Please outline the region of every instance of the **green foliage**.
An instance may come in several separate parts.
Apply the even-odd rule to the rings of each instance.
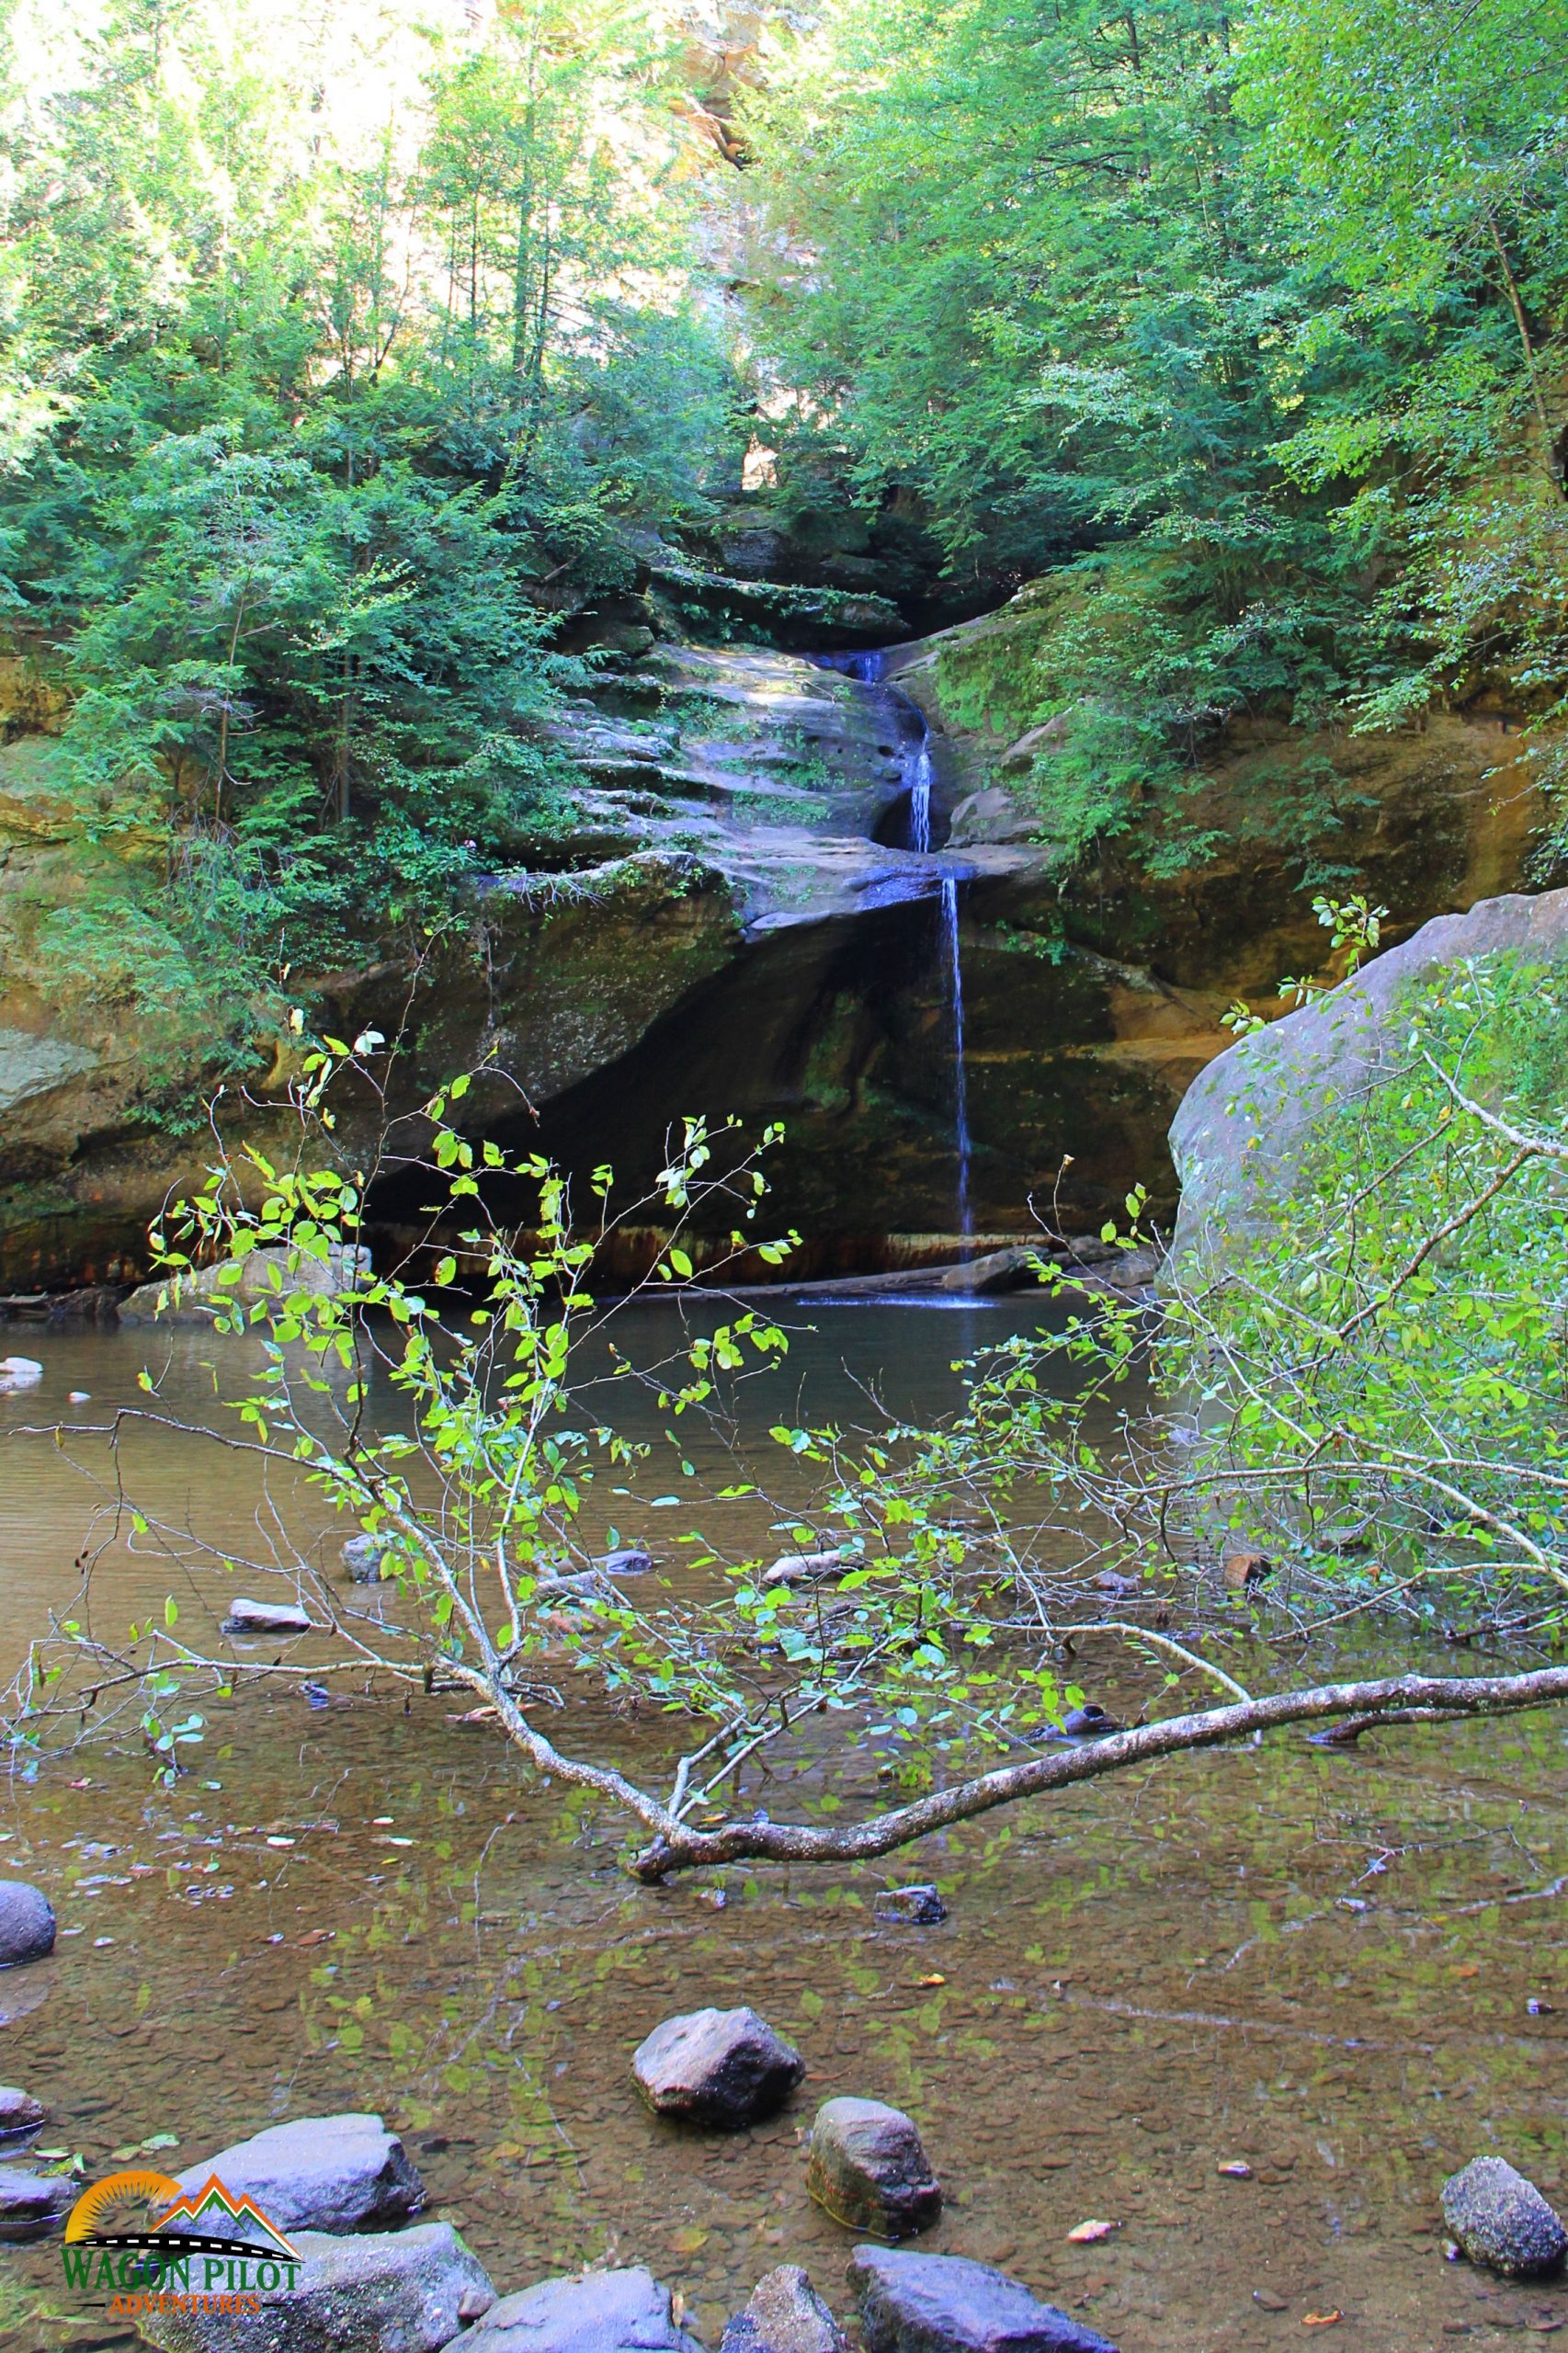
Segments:
[[[1562,1254],[1562,1189],[1568,1117],[1568,984],[1562,973],[1508,957],[1459,966],[1412,998],[1392,1068],[1367,1098],[1337,1103],[1318,1122],[1301,1178],[1227,1241],[1211,1281],[1182,1278],[1159,1349],[1165,1379],[1188,1403],[1201,1433],[1198,1461],[1239,1527],[1282,1529],[1311,1563],[1335,1566],[1337,1533],[1370,1531],[1367,1549],[1415,1578],[1502,1567],[1568,1577],[1568,1291]]]
[[[1543,1594],[1555,1622],[1568,1579],[1568,1284],[1562,1247],[1562,1194],[1568,1156],[1568,977],[1506,956],[1461,965],[1410,994],[1377,1084],[1324,1106],[1290,1183],[1249,1195],[1244,1221],[1216,1217],[1165,1268],[1158,1320],[1132,1306],[1071,1317],[1056,1336],[1017,1340],[995,1353],[962,1422],[942,1439],[950,1476],[964,1467],[992,1500],[1041,1491],[1086,1560],[1142,1570],[1160,1560],[1202,1566],[1238,1546],[1262,1550],[1277,1568],[1267,1592],[1303,1610],[1399,1606],[1418,1616],[1510,1606]],[[1365,905],[1324,910],[1351,954],[1376,924]],[[1134,1235],[1142,1202],[1127,1203]]]
[[[809,224],[809,259],[775,267],[773,335],[821,438],[843,449],[868,502],[895,489],[929,509],[959,579],[971,564],[1002,581],[1049,569],[1053,594],[1016,618],[1012,654],[988,637],[971,680],[950,661],[953,713],[1006,711],[1013,733],[1054,717],[1061,735],[1034,776],[1044,833],[1068,855],[1133,826],[1158,865],[1203,856],[1183,800],[1233,719],[1265,718],[1326,731],[1400,723],[1440,696],[1498,688],[1541,725],[1548,780],[1568,671],[1562,633],[1562,459],[1555,429],[1565,292],[1562,123],[1568,112],[1568,45],[1562,0],[1510,0],[1492,10],[1365,0],[1161,0],[1013,6],[1010,0],[849,0],[788,51],[755,126],[782,220]]]
[[[14,39],[0,115],[0,338],[13,393],[0,420],[0,564],[13,642],[69,695],[63,747],[98,840],[127,852],[163,841],[165,926],[193,952],[217,922],[253,984],[302,950],[322,962],[393,925],[443,912],[460,877],[509,859],[570,819],[572,782],[543,726],[584,669],[555,649],[559,611],[629,576],[631,531],[706,511],[699,482],[729,432],[728,358],[699,307],[664,85],[668,62],[643,21],[608,0],[586,14],[549,0],[499,11],[487,33],[441,36],[396,7],[374,33],[360,12],[330,28],[241,0],[124,0],[50,50]]]
[[[838,1555],[832,1591],[800,1589],[756,1557],[730,1559],[694,1524],[681,1540],[690,1574],[644,1594],[580,1572],[598,1483],[642,1503],[726,1504],[757,1492],[744,1483],[706,1496],[682,1425],[730,1407],[737,1380],[784,1356],[788,1336],[768,1313],[708,1294],[709,1315],[651,1371],[621,1353],[616,1308],[595,1302],[590,1270],[612,1227],[610,1171],[595,1172],[588,1214],[545,1160],[488,1140],[466,1099],[488,1074],[457,1076],[415,1115],[387,1123],[381,1153],[421,1167],[445,1211],[418,1265],[374,1272],[363,1245],[364,1183],[334,1152],[331,1096],[345,1086],[384,1089],[380,1039],[311,1043],[294,1089],[302,1141],[297,1162],[276,1165],[249,1147],[153,1233],[168,1304],[199,1285],[219,1333],[256,1342],[261,1369],[213,1442],[243,1442],[315,1487],[356,1530],[378,1540],[396,1605],[371,1620],[310,1574],[311,1615],[335,1638],[334,1659],[298,1668],[315,1677],[373,1663],[416,1687],[471,1689],[540,1767],[602,1787],[661,1828],[660,1802],[557,1748],[538,1720],[556,1682],[573,1675],[699,1726],[667,1805],[670,1821],[687,1824],[756,1748],[794,1739],[820,1715],[869,1714],[869,1738],[903,1790],[926,1788],[946,1766],[1045,1737],[1082,1695],[1033,1655],[1009,1656],[997,1636],[1011,1582],[1001,1565],[977,1563],[954,1515],[964,1498],[938,1441],[893,1427],[868,1445],[838,1428],[775,1427],[774,1443],[817,1475],[821,1493],[795,1543]],[[733,1204],[728,1250],[780,1265],[800,1237],[756,1238],[770,1130],[750,1153],[724,1128],[687,1119],[657,1186],[667,1233],[649,1285],[693,1292],[693,1233],[710,1231],[714,1206]],[[130,1633],[138,1732],[161,1778],[171,1780],[244,1672],[210,1652],[189,1608],[173,1601]],[[97,1706],[101,1651],[85,1608],[35,1651],[12,1739],[27,1757],[42,1752],[80,1690]],[[651,1386],[665,1423],[664,1445],[630,1440],[617,1427],[616,1383]],[[526,1224],[502,1223],[494,1204],[528,1199]],[[157,1377],[142,1373],[146,1415],[159,1418]],[[153,1526],[131,1499],[126,1509],[141,1535]]]

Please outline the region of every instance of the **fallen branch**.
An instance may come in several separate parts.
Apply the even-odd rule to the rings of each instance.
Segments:
[[[1415,1675],[1324,1685],[1175,1717],[1098,1740],[1079,1749],[1004,1767],[852,1825],[822,1826],[737,1821],[703,1833],[687,1827],[660,1836],[629,1865],[633,1877],[653,1884],[685,1870],[746,1860],[846,1862],[874,1858],[996,1808],[1191,1749],[1219,1745],[1293,1722],[1348,1717],[1394,1722],[1428,1720],[1435,1711],[1450,1718],[1481,1718],[1568,1701],[1568,1666],[1513,1676],[1444,1679]]]

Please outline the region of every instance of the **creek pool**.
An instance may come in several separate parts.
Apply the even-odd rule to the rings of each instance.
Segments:
[[[805,2200],[801,2137],[818,2100],[840,2092],[888,2098],[916,2117],[949,2203],[923,2246],[997,2261],[1133,2353],[1239,2353],[1317,2340],[1347,2353],[1409,2353],[1558,2329],[1568,2320],[1568,2286],[1510,2287],[1444,2260],[1437,2196],[1443,2175],[1479,2151],[1505,2153],[1562,2203],[1568,2044],[1568,1734],[1554,1718],[1405,1732],[1338,1754],[1287,1733],[1260,1749],[1175,1759],[955,1831],[875,1868],[737,1870],[643,1891],[617,1870],[621,1823],[575,1795],[541,1788],[449,1699],[345,1689],[332,1706],[246,1692],[221,1714],[175,1790],[153,1785],[140,1758],[95,1750],[5,1790],[0,1868],[48,1891],[62,1929],[51,1961],[0,1976],[0,2075],[48,2102],[43,2144],[81,2154],[89,2179],[152,2134],[178,2136],[159,2163],[187,2165],[282,2116],[377,2109],[405,2134],[436,2213],[458,2221],[503,2292],[582,2264],[644,2262],[674,2287],[710,2347],[765,2268],[799,2260],[842,2314],[849,2237]],[[785,1410],[847,1415],[872,1388],[898,1413],[936,1414],[958,1393],[949,1359],[1028,1321],[1012,1302],[939,1312],[885,1306],[800,1309],[789,1366],[757,1382],[737,1440],[743,1451]],[[802,2048],[808,2081],[780,2118],[737,2137],[672,2129],[640,2107],[627,2072],[633,2045],[670,2010],[751,2002]],[[0,1444],[0,1563],[11,1655],[74,1589],[75,1557],[107,1532],[95,1440]],[[210,1336],[18,1331],[5,1345],[45,1358],[44,1387],[0,1401],[0,1427],[134,1400],[137,1371],[155,1349],[165,1402],[197,1415],[230,1370]],[[335,1543],[312,1499],[266,1494],[243,1465],[165,1431],[142,1434],[136,1473],[165,1516],[216,1544]],[[28,2318],[40,2297],[68,2311],[56,2245],[6,2251],[0,2341],[16,2348],[131,2345],[105,2320]],[[159,1602],[190,1563],[108,1545],[97,1592],[114,1618]],[[926,1930],[879,1925],[871,1906],[882,1884],[931,1876],[950,1915]],[[663,1748],[659,1724],[604,1718],[601,1735],[633,1761]],[[1114,1702],[1108,1649],[1077,1670]],[[1118,2225],[1099,2245],[1067,2238],[1087,2218]],[[1354,1663],[1369,1672],[1386,1654],[1364,1639]]]

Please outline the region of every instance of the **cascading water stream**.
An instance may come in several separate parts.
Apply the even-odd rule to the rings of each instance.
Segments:
[[[869,685],[881,687],[903,715],[903,772],[907,792],[904,847],[915,855],[929,856],[933,850],[934,761],[929,723],[915,700],[885,679],[886,654],[879,652],[816,655],[818,663]],[[972,1146],[969,1126],[964,1007],[960,931],[958,878],[944,873],[938,877],[943,965],[949,1012],[953,1058],[954,1140],[957,1166],[957,1219],[959,1233],[966,1238],[973,1233],[970,1195]]]
[[[960,1233],[967,1238],[972,1231],[970,1192],[971,1145],[968,1117],[964,1015],[957,878],[944,874],[939,884],[944,945],[944,960],[951,1014],[954,1056],[955,1139],[957,1160],[957,1208]]]
[[[923,733],[910,772],[910,848],[918,853],[928,854],[931,849],[931,810],[933,772],[928,727]]]

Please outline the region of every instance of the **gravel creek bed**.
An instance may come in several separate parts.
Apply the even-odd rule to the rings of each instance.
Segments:
[[[251,1691],[221,1711],[176,1790],[151,1787],[142,1761],[97,1750],[7,1790],[0,1812],[0,1873],[31,1879],[51,1896],[62,1930],[51,1961],[0,1976],[0,2075],[48,2103],[41,2146],[81,2153],[89,2179],[153,2134],[178,2136],[155,2162],[182,2167],[281,2117],[375,2109],[403,2133],[437,2215],[458,2222],[502,2293],[584,2263],[644,2263],[673,2287],[709,2347],[763,2270],[798,2260],[843,2317],[849,2235],[806,2200],[801,2134],[822,2098],[853,2093],[892,2102],[915,2119],[949,2202],[921,2246],[997,2262],[1134,2353],[1233,2353],[1315,2340],[1349,2353],[1412,2353],[1568,2323],[1568,2286],[1509,2286],[1443,2259],[1442,2177],[1480,2151],[1506,2154],[1562,2205],[1568,1970],[1562,1960],[1568,1728],[1550,1718],[1391,1734],[1340,1754],[1285,1734],[1260,1749],[1180,1758],[968,1827],[874,1868],[731,1873],[642,1891],[617,1870],[622,1824],[592,1802],[534,1784],[485,1727],[454,1721],[462,1701],[382,1692],[324,1706]],[[631,2050],[670,2011],[749,2003],[801,2048],[808,2075],[780,2116],[733,2136],[663,2123],[635,2097]],[[51,1447],[0,1453],[0,1541],[13,1645],[69,1590],[94,1499]],[[843,1310],[796,1343],[788,1381],[830,1388],[842,1362],[922,1409],[942,1402],[937,1365],[1011,1321]],[[10,1422],[51,1417],[69,1386],[129,1396],[147,1335],[17,1333],[6,1342],[48,1358],[45,1391],[0,1402]],[[250,1519],[257,1499],[207,1458],[160,1438],[146,1462],[165,1510]],[[938,1881],[949,1917],[925,1929],[876,1922],[876,1893],[915,1877]],[[576,1735],[644,1762],[668,1745],[660,1723],[605,1718],[578,1701]],[[44,2288],[63,2302],[57,2245],[6,2250],[11,2314]],[[109,2325],[26,2325],[0,2308],[6,2346],[131,2345]],[[203,1336],[175,1347],[171,1393],[194,1408],[214,1345]],[[114,1604],[169,1589],[164,1563],[112,1563]],[[748,1779],[746,1798],[779,1813],[810,1798],[800,1789]],[[1098,2245],[1067,2240],[1088,2217],[1119,2226]],[[1361,1672],[1388,1662],[1369,1642],[1353,1653]]]

